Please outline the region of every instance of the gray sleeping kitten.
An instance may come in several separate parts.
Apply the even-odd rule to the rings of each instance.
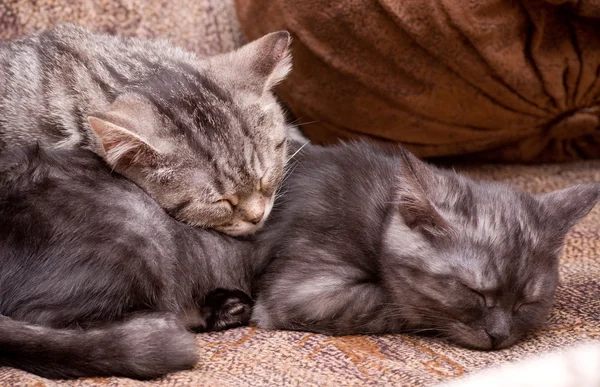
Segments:
[[[14,366],[47,377],[72,377],[110,375],[144,378],[158,377],[166,373],[193,367],[198,359],[194,337],[187,329],[198,331],[221,329],[247,322],[249,315],[248,299],[242,292],[249,293],[255,264],[252,242],[229,237],[218,232],[189,226],[170,217],[134,183],[112,172],[99,157],[84,149],[46,150],[32,146],[23,148],[12,148],[0,154],[0,365]]]
[[[12,146],[38,143],[55,148],[85,148],[99,154],[113,169],[139,185],[173,216],[192,225],[213,228],[231,235],[249,234],[260,228],[269,214],[277,187],[283,174],[286,128],[283,112],[270,90],[285,77],[290,68],[289,48],[290,36],[284,31],[270,34],[233,52],[203,60],[164,41],[143,40],[95,34],[73,25],[64,25],[0,44],[0,150]]]
[[[526,332],[543,324],[550,309],[558,279],[558,258],[567,231],[593,208],[600,195],[600,183],[584,184],[542,195],[526,194],[502,183],[477,181],[427,165],[403,149],[384,149],[366,142],[328,148],[307,146],[298,151],[289,175],[282,186],[283,200],[279,201],[260,237],[263,259],[271,260],[256,289],[256,303],[252,317],[260,328],[302,330],[334,335],[385,333],[413,330],[432,330],[464,346],[482,349],[503,348],[512,345]]]

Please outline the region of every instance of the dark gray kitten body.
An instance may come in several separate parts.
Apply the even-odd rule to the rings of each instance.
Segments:
[[[238,322],[227,296],[216,289],[236,290],[257,297],[253,317],[260,327],[272,329],[296,329],[332,334],[382,333],[418,329],[435,329],[462,345],[486,349],[505,347],[544,322],[558,281],[557,257],[567,230],[590,210],[600,195],[599,184],[589,184],[538,196],[521,193],[504,184],[480,182],[429,167],[402,149],[387,149],[367,143],[345,144],[329,148],[292,144],[294,158],[275,211],[254,241],[238,240],[176,222],[134,184],[110,173],[100,160],[83,151],[12,151],[0,156],[0,316],[0,362],[50,377],[71,377],[93,375],[120,375],[143,378],[193,366],[195,359],[193,340],[184,328],[212,329]],[[201,313],[215,304],[217,316]]]
[[[303,330],[335,335],[385,333],[412,330],[433,330],[464,346],[485,349],[506,347],[516,342],[526,332],[543,324],[550,309],[558,279],[558,257],[566,232],[594,206],[600,194],[600,183],[585,184],[543,195],[522,193],[505,184],[490,182],[476,182],[465,177],[429,166],[402,149],[385,149],[365,143],[359,143],[327,148],[306,146],[297,153],[290,167],[293,171],[282,187],[284,195],[260,237],[261,255],[270,261],[256,288],[256,302],[252,318],[261,328]]]
[[[102,160],[85,150],[64,150],[46,151],[33,147],[6,151],[0,158],[0,316],[0,339],[0,364],[15,366],[48,377],[74,377],[96,375],[119,375],[138,378],[147,378],[194,366],[197,358],[194,336],[185,329],[206,330],[223,328],[229,318],[236,324],[240,313],[250,314],[236,306],[232,316],[207,314],[205,309],[216,301],[217,313],[223,313],[215,289],[234,289],[249,293],[254,264],[252,243],[225,236],[219,232],[191,227],[172,219],[154,201],[132,182],[111,172]]]
[[[93,33],[74,25],[64,25],[0,44],[0,151],[6,147],[39,143],[44,146],[56,148],[85,148],[97,153],[115,170],[139,185],[176,218],[194,225],[213,228],[231,235],[249,234],[261,227],[271,208],[275,191],[283,174],[286,128],[282,111],[270,89],[285,76],[290,68],[288,49],[290,38],[287,32],[272,33],[233,52],[203,59],[163,41],[126,38]]]

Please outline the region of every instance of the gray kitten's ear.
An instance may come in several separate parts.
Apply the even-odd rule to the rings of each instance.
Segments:
[[[543,221],[547,222],[548,226],[560,233],[557,237],[563,237],[573,226],[590,212],[600,198],[600,183],[586,183],[555,191],[547,194],[537,195],[536,198],[542,204],[545,217]]]
[[[291,69],[291,57],[289,48],[291,41],[291,35],[286,31],[278,31],[266,35],[241,47],[235,51],[214,57],[209,60],[213,65],[219,68],[219,72],[231,80],[239,87],[248,88],[257,93],[262,94],[269,90],[285,78]]]
[[[398,191],[398,209],[406,224],[411,228],[419,228],[429,232],[438,232],[450,229],[449,223],[438,213],[428,196],[430,190],[434,189],[436,176],[432,168],[412,154],[404,149],[400,149],[400,155],[402,159],[400,185]]]

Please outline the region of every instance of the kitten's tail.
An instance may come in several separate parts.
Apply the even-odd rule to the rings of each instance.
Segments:
[[[74,378],[88,376],[121,376],[139,379],[150,379],[172,372],[191,368],[198,362],[194,337],[174,315],[155,312],[131,317],[126,320],[87,330],[65,329],[55,329],[38,326],[0,316],[0,365],[15,367],[48,378]]]

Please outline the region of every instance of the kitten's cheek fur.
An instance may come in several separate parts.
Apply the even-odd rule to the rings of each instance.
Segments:
[[[265,206],[263,218],[261,220],[256,226],[257,230],[263,227],[270,214],[271,211],[274,205],[275,198],[275,194],[273,194],[268,201]]]

